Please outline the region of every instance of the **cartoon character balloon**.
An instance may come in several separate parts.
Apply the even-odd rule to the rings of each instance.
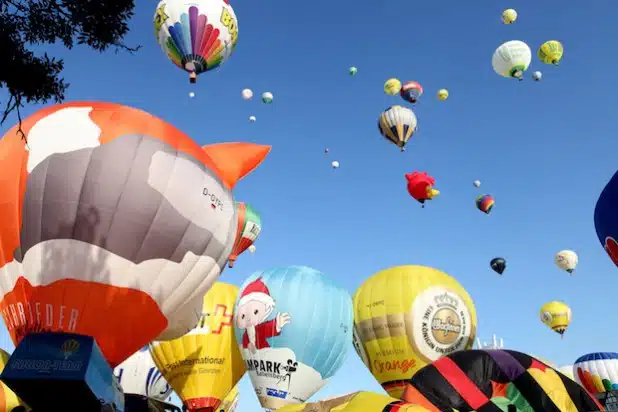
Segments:
[[[413,111],[404,107],[396,105],[397,106],[392,106],[383,112],[378,119],[378,128],[382,136],[395,145],[399,147],[402,152],[405,151],[405,147],[411,137],[413,136],[417,129],[417,118]]]
[[[440,191],[434,188],[435,179],[426,172],[420,172],[416,171],[410,174],[404,174],[407,181],[407,187],[408,193],[424,207],[424,201],[431,200],[440,194]]]
[[[230,268],[234,267],[234,263],[239,255],[241,254],[255,242],[261,232],[261,219],[258,213],[249,205],[243,202],[236,202],[237,212],[237,233],[235,242],[228,263]]]
[[[125,394],[135,394],[159,400],[164,401],[171,395],[172,389],[156,366],[150,354],[147,345],[135,353],[114,369],[114,373]]]
[[[417,102],[420,97],[423,93],[423,89],[419,82],[413,81],[409,81],[402,85],[400,90],[400,94],[403,100],[413,104]]]
[[[484,194],[477,196],[475,203],[477,208],[477,209],[486,214],[490,214],[494,206],[495,202],[493,196]]]
[[[195,0],[191,1],[179,0],[161,0],[157,6],[153,21],[156,38],[163,51],[173,63],[182,69],[190,73],[190,82],[195,83],[198,75],[204,72],[216,69],[230,57],[237,43],[238,37],[238,23],[233,9],[227,0]]]
[[[618,353],[612,352],[597,352],[584,355],[576,360],[573,369],[576,381],[592,394],[618,390]]]
[[[375,378],[392,397],[401,398],[406,381],[424,366],[447,354],[472,347],[476,331],[477,319],[474,304],[466,291],[453,277],[433,268],[409,265],[389,268],[373,275],[361,285],[354,295],[354,349]]]
[[[238,348],[233,328],[233,306],[238,293],[238,287],[217,281],[203,298],[203,314],[197,326],[181,338],[169,341],[151,343],[151,351],[154,361],[190,412],[204,411],[208,408],[217,409],[222,401],[233,389],[246,371]]]
[[[594,223],[598,238],[613,263],[618,266],[618,230],[618,171],[610,180],[604,188],[599,197],[596,204],[594,214]]]
[[[547,326],[564,338],[564,334],[568,328],[572,317],[572,312],[569,306],[563,302],[557,301],[554,301],[547,303],[541,307],[540,314],[541,321]]]
[[[16,133],[17,126],[7,132],[0,142],[0,274],[4,280],[0,285],[0,309],[12,341],[17,345],[26,333],[43,330],[77,333],[94,337],[111,366],[115,367],[153,339],[169,339],[183,335],[195,325],[201,312],[202,297],[218,277],[232,249],[236,228],[232,190],[236,183],[261,163],[271,148],[247,143],[230,143],[201,147],[188,136],[166,122],[140,110],[117,104],[97,102],[77,102],[46,107],[24,120],[21,127],[26,139]]]
[[[523,80],[523,75],[531,63],[532,55],[530,48],[525,42],[514,40],[505,43],[498,47],[495,51],[492,58],[492,65],[495,72],[503,77],[512,78]]]
[[[567,271],[570,275],[574,272],[576,267],[578,263],[578,255],[574,251],[570,250],[562,250],[555,255],[555,262],[557,266],[561,269]]]
[[[349,295],[344,289],[336,286],[323,274],[309,267],[291,266],[256,273],[249,277],[242,286],[235,312],[236,335],[251,381],[263,408],[276,409],[286,405],[304,402],[325,385],[328,379],[333,376],[343,363],[352,342],[352,303]]]

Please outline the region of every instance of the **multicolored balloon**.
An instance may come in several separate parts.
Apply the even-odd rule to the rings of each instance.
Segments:
[[[594,223],[598,238],[613,263],[618,266],[618,230],[618,171],[606,185],[600,195],[595,206],[594,217]]]
[[[170,341],[156,341],[151,343],[150,348],[153,360],[190,412],[202,411],[211,408],[215,410],[230,393],[244,374],[245,368],[236,341],[233,328],[233,307],[238,294],[238,287],[217,281],[203,298],[202,315],[196,327],[180,338]]]
[[[618,390],[618,353],[612,352],[597,352],[584,355],[576,360],[573,369],[576,381],[589,392],[593,394]]]
[[[232,249],[236,228],[232,190],[236,182],[256,168],[269,152],[270,147],[246,143],[226,143],[202,147],[172,125],[146,112],[118,104],[98,102],[77,102],[50,106],[39,111],[21,122],[24,139],[13,127],[0,140],[0,251],[0,310],[15,346],[28,333],[42,330],[83,334],[94,337],[111,366],[115,367],[153,339],[169,339],[181,336],[195,326],[201,313],[202,297],[219,276]],[[41,310],[41,317],[27,314],[35,312],[35,306]],[[26,313],[24,317],[12,317],[9,313]]]
[[[153,21],[155,32],[157,40],[163,51],[173,63],[190,74],[190,83],[195,83],[198,75],[204,72],[212,70],[218,67],[230,57],[237,43],[238,37],[238,23],[233,9],[227,0],[194,0],[190,2],[182,0],[161,0],[157,6]]]
[[[493,208],[495,203],[494,199],[491,195],[483,194],[477,197],[475,202],[476,204],[477,209],[486,214],[490,214]]]
[[[264,92],[262,95],[262,102],[266,104],[270,104],[273,102],[274,98],[273,94],[270,92]]]
[[[258,213],[249,205],[243,202],[236,202],[237,218],[237,233],[233,248],[228,261],[228,267],[233,268],[236,260],[240,254],[241,254],[255,242],[261,232],[261,219]]]
[[[400,93],[402,99],[408,102],[413,104],[417,102],[420,97],[423,93],[423,89],[419,82],[413,81],[408,81],[401,86]]]
[[[355,76],[357,74],[358,70],[356,67],[353,66],[348,69],[348,72],[350,76]]]
[[[455,410],[466,411],[528,411],[532,412],[561,411],[585,412],[605,410],[595,398],[589,394],[575,382],[555,370],[549,366],[526,354],[510,350],[467,350],[448,354],[421,369],[410,380],[401,399],[424,408],[428,412],[439,412]]]
[[[552,301],[543,305],[540,310],[540,318],[543,323],[564,338],[564,334],[569,327],[572,317],[572,312],[569,306],[563,302],[557,301]]]
[[[378,120],[378,127],[381,135],[392,143],[400,148],[402,152],[405,151],[405,147],[409,140],[413,136],[417,129],[417,118],[413,111],[405,107],[396,105],[390,107],[381,114]]]
[[[373,275],[361,285],[354,295],[354,349],[374,377],[393,398],[400,398],[407,380],[425,365],[447,354],[473,347],[477,321],[475,307],[468,293],[453,277],[433,268],[409,265],[389,268]]]
[[[336,286],[323,274],[309,267],[291,266],[258,272],[249,277],[243,285],[236,305],[235,316],[236,335],[249,376],[263,408],[276,409],[289,404],[297,404],[305,401],[326,384],[327,380],[334,375],[343,363],[352,342],[352,304],[349,294],[342,288]]]
[[[125,394],[134,394],[162,401],[164,401],[172,394],[172,389],[156,366],[149,352],[148,346],[145,346],[135,353],[114,369],[114,373]]]

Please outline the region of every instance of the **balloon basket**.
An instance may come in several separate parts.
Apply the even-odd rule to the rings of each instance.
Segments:
[[[124,411],[124,394],[113,374],[113,370],[107,362],[93,337],[83,335],[63,333],[33,333],[25,336],[13,352],[0,376],[0,380],[16,393],[29,407],[36,411],[59,410],[68,412],[89,411]]]

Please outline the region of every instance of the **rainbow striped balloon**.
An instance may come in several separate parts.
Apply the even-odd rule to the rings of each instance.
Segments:
[[[216,68],[229,58],[235,48],[238,38],[238,25],[234,11],[226,0],[194,0],[190,2],[183,0],[162,0],[157,6],[153,21],[156,37],[163,51],[174,64],[195,76],[199,74]]]
[[[576,381],[591,393],[594,394],[618,389],[618,353],[612,352],[598,352],[584,355],[577,359],[573,368]]]
[[[482,194],[484,195],[479,195],[476,199],[476,207],[481,211],[487,214],[490,214],[495,202],[493,197],[490,195]]]

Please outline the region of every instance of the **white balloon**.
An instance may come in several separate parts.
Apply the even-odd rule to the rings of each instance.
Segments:
[[[253,97],[253,93],[251,89],[243,89],[241,95],[242,93],[242,98],[245,100],[249,100]]]
[[[172,389],[156,366],[149,352],[148,347],[144,347],[130,357],[114,369],[114,374],[117,378],[124,392],[124,393],[135,394],[153,398],[159,400],[164,401],[172,394]]]
[[[495,72],[503,77],[523,79],[523,74],[528,68],[532,59],[532,53],[530,47],[524,42],[518,40],[514,40],[501,44],[495,51],[492,57],[492,65]]]
[[[340,165],[338,161],[333,161],[331,164],[334,169],[339,168]]]
[[[254,116],[250,116],[249,119],[250,122],[254,122],[256,121],[256,117]]]
[[[570,273],[574,271],[578,263],[578,255],[574,251],[570,250],[562,250],[555,255],[555,262],[557,266],[561,269],[565,270]]]
[[[249,252],[253,254],[253,252],[254,254],[256,250],[256,246],[254,245],[250,245],[248,248]]]
[[[475,180],[473,183],[474,186],[478,188],[479,186],[480,188],[481,182],[479,180]]]
[[[191,98],[195,97],[195,93],[194,92],[190,92],[189,95],[190,99]]]
[[[543,75],[542,74],[540,71],[535,71],[532,76],[534,81],[539,81],[541,80]]]

